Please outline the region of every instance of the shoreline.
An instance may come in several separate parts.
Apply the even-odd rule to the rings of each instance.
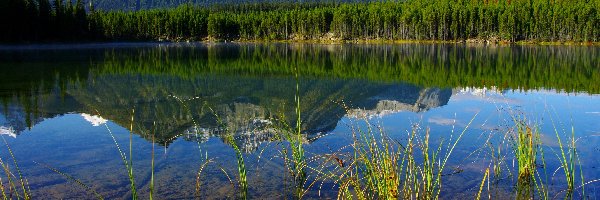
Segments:
[[[294,44],[314,44],[331,45],[354,44],[392,45],[399,44],[459,44],[481,46],[509,46],[513,45],[526,46],[600,46],[600,42],[555,41],[517,41],[513,42],[502,40],[488,40],[478,39],[456,40],[401,40],[379,39],[355,39],[351,40],[331,39],[299,39],[277,40],[259,40],[237,39],[227,40],[229,39],[223,39],[203,38],[202,40],[177,38],[179,39],[172,39],[158,38],[160,39],[140,40],[102,40],[94,41],[90,40],[80,41],[41,42],[13,43],[0,43],[0,50],[9,50],[13,47],[31,47],[23,49],[39,49],[35,47],[43,47],[49,45],[65,46],[62,48],[86,48],[101,47],[107,44],[123,44],[124,47],[131,46],[135,46],[146,43],[146,44],[155,43],[160,44],[171,43],[175,44],[180,43],[201,43],[205,44],[226,43],[254,43],[273,44],[277,43]],[[91,47],[87,45],[92,45]]]
[[[600,42],[588,42],[566,41],[518,41],[514,42],[506,41],[491,41],[478,39],[456,40],[399,40],[377,39],[366,39],[344,40],[311,39],[306,40],[232,40],[230,41],[226,40],[226,42],[249,43],[289,43],[322,44],[379,44],[383,45],[388,44],[455,44],[478,45],[497,45],[501,46],[508,45],[528,45],[551,46],[600,46]],[[224,40],[202,40],[198,42],[221,42]],[[179,41],[171,41],[175,43]]]

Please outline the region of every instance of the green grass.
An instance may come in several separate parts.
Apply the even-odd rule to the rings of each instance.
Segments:
[[[451,155],[475,117],[475,115],[462,132],[453,140],[444,141],[443,139],[434,147],[430,142],[430,130],[426,129],[424,134],[418,124],[414,125],[411,131],[408,131],[406,142],[402,143],[390,138],[381,125],[374,126],[367,119],[361,120],[366,123],[366,127],[356,124],[351,125],[353,141],[351,152],[354,156],[349,164],[330,173],[338,176],[328,176],[340,184],[338,198],[345,199],[438,199],[442,189],[443,175]]]
[[[297,67],[295,70],[296,75],[295,77],[296,83],[294,101],[295,107],[295,119],[296,123],[295,126],[291,126],[288,122],[284,112],[280,112],[279,116],[274,119],[275,123],[273,126],[277,136],[284,139],[289,142],[289,146],[281,145],[284,164],[291,175],[293,179],[294,192],[293,194],[295,198],[300,199],[303,197],[308,189],[306,185],[313,185],[315,182],[308,184],[307,173],[307,168],[310,168],[305,154],[304,145],[305,140],[302,133],[301,102],[298,72]],[[317,175],[321,173],[317,168],[311,168]],[[291,152],[291,158],[289,158],[288,152]]]
[[[555,199],[561,192],[566,192],[565,199],[572,199],[574,189],[583,188],[584,185],[583,176],[581,176],[581,186],[577,187],[574,183],[576,178],[577,169],[582,174],[580,162],[575,146],[574,132],[568,139],[569,144],[565,145],[562,138],[558,132],[554,120],[550,117],[555,130],[558,146],[558,152],[547,144],[542,143],[542,137],[551,135],[542,135],[540,126],[540,122],[530,122],[525,116],[516,116],[511,114],[509,118],[512,123],[508,129],[495,129],[501,134],[490,134],[486,142],[488,147],[490,162],[489,167],[494,173],[491,188],[488,186],[489,197],[500,197],[507,192],[501,187],[512,185],[512,191],[515,199]],[[560,167],[556,169],[548,169],[547,157],[545,153],[548,149],[554,152],[557,156]],[[561,179],[557,184],[550,181],[554,180],[549,178],[548,170],[554,170],[554,174],[563,170],[565,176],[564,183]],[[491,139],[500,136],[497,146],[492,145]],[[584,198],[585,191],[582,189],[579,197]],[[508,179],[513,182],[500,181],[510,177],[515,179]],[[512,159],[512,167],[505,161]],[[561,191],[555,190],[563,186],[567,187]],[[503,147],[508,147],[511,151],[503,151]],[[492,194],[490,190],[496,191],[496,194]],[[551,138],[545,138],[546,141]],[[579,163],[579,169],[576,168]],[[511,171],[515,171],[514,175]]]
[[[213,109],[207,102],[204,102],[199,112],[203,114],[205,108],[209,110],[211,114],[215,117],[215,121],[219,128],[224,128],[224,133],[222,136],[225,142],[230,145],[233,149],[235,153],[237,164],[237,171],[238,179],[237,183],[238,191],[238,199],[247,199],[248,186],[247,177],[247,171],[243,153],[235,141],[235,136],[238,127],[234,127],[232,126],[222,119],[218,112]],[[201,186],[200,178],[203,171],[209,164],[214,162],[213,159],[208,159],[208,153],[207,151],[203,162],[200,166],[196,174],[196,185],[194,197],[201,198],[200,188]],[[187,111],[191,115],[193,114],[192,111],[185,101],[178,97],[179,96],[171,95],[169,96],[176,99]],[[221,167],[220,168],[223,173],[228,179],[233,184],[226,170]],[[198,123],[192,116],[192,121],[194,128],[198,129]],[[200,152],[202,155],[202,151],[199,145]]]
[[[243,154],[241,150],[235,142],[234,135],[237,131],[236,127],[231,127],[222,120],[218,113],[213,110],[209,105],[208,107],[215,117],[219,126],[220,127],[225,129],[224,139],[228,144],[232,146],[236,155],[237,166],[238,170],[238,176],[239,198],[242,199],[247,199],[248,186],[247,179],[247,172],[246,168]]]
[[[129,129],[129,147],[128,145],[129,152],[128,156],[123,152],[112,131],[107,124],[104,124],[116,147],[123,162],[125,166],[130,184],[131,199],[135,200],[139,198],[138,191],[136,184],[134,173],[133,160],[133,139],[135,119],[135,109],[131,109],[131,117]],[[151,156],[150,176],[149,191],[149,199],[154,199],[156,189],[154,184],[155,180],[154,171],[155,173],[155,146],[154,142],[156,131],[156,123],[154,122],[151,132],[152,143]],[[143,136],[149,133],[142,132]],[[96,111],[98,115],[100,115],[98,111]]]
[[[133,171],[132,149],[133,135],[133,127],[135,110],[133,109],[132,109],[130,125],[129,134],[129,157],[123,152],[114,135],[111,130],[108,126],[107,124],[104,124],[110,135],[113,140],[114,143],[124,164],[127,171],[128,176],[130,183],[130,185],[131,199],[136,200],[138,197],[137,190],[135,184],[135,179]]]
[[[294,192],[297,198],[302,199],[307,191],[307,177],[312,175],[316,179],[330,179],[338,184],[338,199],[438,199],[443,187],[443,174],[447,174],[446,167],[451,155],[475,117],[469,123],[456,138],[446,141],[442,139],[436,144],[432,143],[430,131],[415,124],[411,130],[407,131],[406,140],[398,141],[390,138],[382,125],[373,125],[369,120],[363,119],[366,125],[352,124],[351,128],[353,140],[349,147],[351,156],[343,157],[343,152],[335,152],[322,157],[328,162],[330,168],[322,166],[312,167],[304,156],[303,139],[300,128],[300,110],[297,109],[298,115],[296,127],[289,129],[279,129],[289,141],[290,158],[283,158],[288,163],[290,172],[294,175],[294,183],[300,183]],[[515,125],[508,132],[517,165],[517,181],[515,189],[517,199],[548,199],[547,181],[542,178],[545,173],[539,166],[546,168],[539,129],[536,125],[529,125],[524,118],[515,120]],[[573,199],[573,191],[584,186],[583,177],[581,186],[576,185],[579,158],[575,147],[574,128],[572,128],[568,144],[564,144],[563,139],[555,126],[555,133],[558,140],[559,150],[557,154],[566,180],[566,199]],[[29,199],[30,195],[26,181],[22,176],[16,177],[11,173],[8,165],[0,158],[0,164],[7,174],[9,185],[0,185],[0,191],[5,199]],[[236,144],[234,138],[235,130],[227,126],[224,137],[225,141],[232,146],[236,154],[238,173],[239,198],[247,198],[248,185],[246,168],[242,151]],[[485,182],[490,180],[490,169],[496,174],[501,174],[503,161],[500,147],[494,148],[490,146],[495,164],[493,168],[487,168],[476,190],[475,199],[481,199]],[[129,155],[123,153],[112,132],[108,129],[125,165],[132,188],[132,199],[136,198],[132,158],[132,134],[133,124],[128,128],[130,132]],[[38,163],[93,193],[96,198],[103,199],[95,190],[69,175],[47,165]],[[150,199],[154,199],[154,144],[152,152],[150,187]],[[199,194],[199,175],[210,162],[214,162],[207,157],[206,162],[199,168],[196,187]],[[10,149],[11,155],[16,165],[16,160]],[[220,124],[224,124],[217,116]]]
[[[151,176],[149,188],[149,199],[152,200],[153,200],[154,196],[154,180],[155,162],[155,142],[156,128],[156,124],[154,121],[152,132],[152,142],[151,161]]]
[[[107,124],[104,124],[116,147],[119,153],[120,157],[124,164],[130,184],[131,199],[138,199],[138,196],[133,169],[133,157],[132,159],[133,151],[133,128],[135,120],[135,111],[136,110],[132,109],[131,116],[129,131],[129,156],[126,155],[117,141],[115,136],[112,131]],[[104,197],[95,190],[74,177],[57,169],[50,166],[46,164],[39,163],[34,161],[36,163],[66,178],[66,179],[75,183],[88,191],[92,192],[97,199],[104,199]],[[152,133],[151,137],[153,142],[151,152],[151,164],[150,168],[151,172],[149,187],[149,198],[150,200],[154,199],[155,191],[154,179],[155,165],[155,155],[154,140],[156,132],[156,124],[155,122],[152,128]],[[95,112],[99,115],[101,114],[98,111]]]
[[[512,135],[514,148],[513,149],[517,163],[518,168],[517,191],[517,197],[525,199],[529,198],[533,195],[532,193],[532,182],[535,178],[537,167],[536,162],[539,144],[539,134],[537,129],[533,130],[528,126],[524,124],[525,122],[520,121],[516,121],[516,130],[513,136]]]
[[[563,143],[563,140],[554,121],[553,117],[550,117],[552,123],[559,147],[559,154],[556,155],[560,163],[560,168],[556,170],[562,169],[567,186],[568,187],[564,190],[565,194],[565,199],[572,199],[575,188],[576,181],[577,171],[579,171],[581,184],[582,185],[577,188],[581,188],[582,196],[585,196],[585,185],[586,185],[577,150],[576,145],[575,133],[575,129],[572,125],[571,128],[570,137],[566,138],[567,143]],[[579,163],[579,170],[577,168],[577,163]]]

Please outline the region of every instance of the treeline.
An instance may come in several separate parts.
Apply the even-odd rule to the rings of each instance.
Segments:
[[[118,40],[155,40],[159,39],[180,40],[185,39],[200,40],[204,39],[253,40],[352,40],[360,39],[405,40],[465,40],[470,39],[520,41],[524,40],[539,41],[592,41],[597,42],[600,38],[600,0],[417,0],[362,3],[267,3],[255,4],[199,6],[187,4],[174,8],[154,9],[135,11],[90,11],[86,16],[77,11],[66,11],[70,6],[65,9],[56,9],[48,14],[51,21],[62,21],[59,15],[75,16],[76,20],[87,22],[75,24],[76,29],[87,31],[99,39]],[[38,21],[44,20],[40,10],[47,10],[38,7]],[[34,6],[24,7],[32,13],[37,13]],[[44,0],[8,0],[13,1],[46,1]],[[57,30],[67,30],[68,25]]]
[[[559,40],[578,41],[597,41],[600,37],[600,21],[600,0],[551,1],[545,0],[468,1],[456,0],[413,0],[404,2],[389,2],[322,4],[307,6],[295,4],[267,9],[256,6],[231,6],[226,8],[221,7],[209,9],[187,5],[174,9],[131,12],[98,12],[92,18],[96,21],[106,37],[113,38],[155,38],[164,37],[211,38],[257,40],[324,39],[323,38],[348,40],[355,39],[424,40],[463,40],[472,38],[506,40],[512,41],[525,40],[555,41]]]
[[[137,11],[145,9],[168,8],[173,8],[185,4],[190,4],[198,6],[218,6],[231,7],[227,5],[281,5],[288,5],[291,3],[300,3],[305,4],[307,3],[314,4],[340,2],[369,2],[373,0],[121,0],[117,1],[113,0],[85,0],[87,4],[93,3],[96,9],[109,11],[112,10],[133,11]]]
[[[0,21],[2,21],[2,29],[0,32],[0,42],[46,41],[82,40],[90,38],[90,30],[86,9],[82,0],[54,0],[51,2],[48,0],[0,0]]]

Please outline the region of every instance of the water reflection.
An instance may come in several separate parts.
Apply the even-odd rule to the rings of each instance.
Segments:
[[[294,116],[292,89],[298,82],[302,99],[303,129],[308,141],[333,130],[342,116],[355,117],[363,116],[374,117],[403,111],[420,112],[446,105],[452,94],[467,92],[486,94],[484,90],[470,91],[450,88],[487,87],[501,91],[512,89],[547,88],[568,92],[572,91],[599,92],[600,68],[596,56],[597,48],[579,47],[503,47],[487,48],[447,45],[410,45],[388,46],[305,45],[287,44],[257,45],[253,44],[235,45],[228,44],[208,45],[201,44],[185,45],[160,44],[144,46],[125,44],[109,46],[93,46],[77,49],[47,47],[43,50],[26,48],[1,51],[1,69],[5,72],[0,79],[0,94],[3,104],[2,134],[16,135],[48,118],[67,113],[80,113],[95,126],[111,120],[127,128],[132,108],[136,110],[134,119],[141,136],[145,138],[156,122],[159,135],[155,141],[168,146],[177,136],[186,135],[187,139],[205,141],[208,137],[221,135],[213,113],[207,112],[207,107],[213,108],[224,121],[237,129],[240,142],[248,152],[256,148],[258,142],[271,140],[269,134],[248,134],[249,130],[256,132],[275,116]],[[293,77],[293,73],[300,73],[302,78],[297,82]],[[287,117],[289,124],[295,124],[294,117]],[[345,110],[340,102],[350,107]],[[203,135],[191,137],[191,133]]]
[[[159,144],[167,145],[178,136],[184,135],[191,140],[190,134],[201,133],[195,139],[205,140],[209,137],[221,135],[223,131],[218,125],[213,113],[208,111],[209,106],[222,118],[224,123],[239,131],[236,137],[244,141],[239,141],[247,151],[253,150],[258,142],[272,140],[267,131],[260,131],[276,115],[294,116],[293,95],[290,91],[296,84],[294,79],[276,78],[255,78],[212,75],[208,74],[191,80],[183,80],[177,77],[166,76],[96,75],[85,84],[69,84],[62,95],[56,92],[33,98],[45,100],[35,105],[35,112],[30,113],[16,102],[10,102],[4,109],[9,111],[4,114],[9,121],[4,122],[4,126],[13,128],[17,134],[46,119],[70,112],[79,113],[95,127],[110,120],[128,128],[130,121],[130,110],[135,109],[135,123],[139,134],[150,131],[155,123],[159,134],[155,139]],[[447,104],[452,93],[451,89],[424,88],[409,84],[395,83],[376,83],[360,80],[336,80],[302,79],[300,88],[302,92],[303,130],[309,140],[321,134],[327,133],[334,129],[341,118],[347,115],[381,115],[387,113],[405,111],[419,112]],[[350,107],[349,113],[339,104],[344,100]],[[293,117],[288,118],[289,124],[295,124]]]
[[[134,137],[134,159],[144,161],[138,166],[149,166],[150,140],[164,146],[157,170],[161,177],[163,198],[191,198],[199,161],[197,153],[200,146],[221,159],[219,165],[226,169],[236,169],[234,153],[224,138],[224,125],[233,130],[235,145],[247,153],[251,187],[249,195],[256,198],[280,198],[281,183],[271,181],[272,176],[282,181],[284,164],[255,157],[275,157],[277,153],[266,148],[270,141],[280,140],[271,127],[280,118],[290,124],[295,124],[294,95],[297,84],[301,98],[303,143],[310,154],[330,154],[332,149],[341,149],[349,141],[347,122],[355,118],[366,118],[381,122],[395,138],[411,127],[411,122],[420,120],[430,128],[433,141],[465,126],[475,112],[483,112],[458,148],[456,157],[468,157],[449,161],[476,163],[459,176],[448,177],[449,185],[461,185],[441,196],[447,197],[462,192],[471,196],[469,185],[478,185],[481,178],[477,171],[486,167],[468,154],[487,142],[485,134],[497,134],[508,119],[504,111],[514,109],[523,113],[541,116],[550,110],[560,116],[574,116],[578,135],[586,136],[599,130],[595,124],[600,77],[597,47],[472,47],[461,45],[387,45],[195,44],[113,44],[73,49],[46,47],[41,51],[34,48],[0,50],[0,84],[1,109],[0,120],[0,134],[7,135],[20,161],[39,160],[56,164],[58,168],[72,170],[92,184],[109,191],[104,193],[107,197],[122,198],[127,196],[127,182],[115,172],[122,168],[112,140],[107,135],[107,128],[113,129],[120,144],[127,144],[132,114],[134,131],[140,138]],[[25,164],[22,169],[33,170],[30,181],[34,190],[55,192],[62,177],[44,179],[50,172]],[[227,177],[221,175],[220,167],[210,168],[210,181],[202,186],[224,188],[211,195],[232,196]],[[581,159],[587,161],[583,167],[590,177],[598,177],[593,168],[599,166],[593,157],[599,150],[591,148],[581,148]],[[335,197],[335,189],[323,189],[321,197],[313,190],[307,196],[318,198]],[[58,198],[72,198],[86,194],[63,192],[52,196]],[[553,128],[548,122],[539,125],[545,134]],[[587,138],[582,144],[597,147],[598,141]],[[545,145],[551,146],[554,138],[542,134]],[[545,104],[557,104],[559,109],[546,110]],[[141,187],[148,187],[148,176],[141,179]],[[97,177],[98,170],[107,175]],[[556,170],[554,161],[549,167]],[[334,183],[324,183],[332,188]],[[215,116],[223,120],[221,125]],[[566,108],[570,102],[575,106]]]

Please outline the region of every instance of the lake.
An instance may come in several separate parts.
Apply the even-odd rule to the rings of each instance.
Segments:
[[[0,147],[1,180],[3,187],[22,195],[24,186],[33,199],[93,199],[101,196],[108,199],[131,199],[132,195],[128,165],[135,182],[135,193],[146,200],[152,187],[154,199],[230,199],[234,198],[269,199],[295,198],[300,194],[306,199],[332,199],[351,195],[383,193],[385,179],[416,186],[411,189],[392,187],[387,192],[395,197],[430,191],[443,199],[475,198],[479,193],[483,198],[512,199],[522,196],[557,198],[600,198],[600,159],[596,158],[600,151],[600,47],[591,46],[490,46],[462,44],[332,45],[302,44],[204,43],[110,43],[100,44],[0,46],[0,133],[5,141]],[[428,170],[442,181],[430,187],[423,185]],[[572,190],[568,190],[568,180],[574,180]],[[247,190],[243,187],[243,172],[246,176]],[[575,176],[564,176],[570,171]]]

